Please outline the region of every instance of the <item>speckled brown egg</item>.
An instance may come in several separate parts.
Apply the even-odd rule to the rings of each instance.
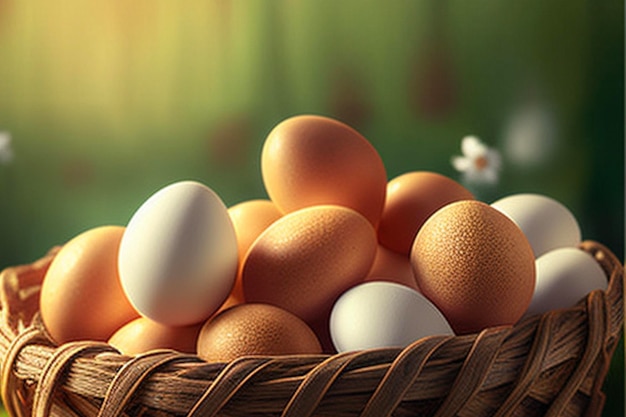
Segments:
[[[321,354],[321,346],[316,336],[306,323],[296,316],[278,307],[265,304],[247,303],[237,305],[225,310],[205,323],[200,332],[197,344],[197,355],[208,362],[229,362],[239,357],[256,355]]]
[[[295,314],[308,323],[331,309],[334,301],[342,292],[365,278],[373,262],[377,246],[375,230],[366,218],[354,210],[340,206],[324,205],[305,208],[283,216],[262,233],[249,250],[243,265],[242,280],[246,302],[268,303],[281,307]]]
[[[381,157],[369,141],[353,128],[341,122],[331,118],[313,115],[302,115],[289,118],[278,124],[269,134],[262,149],[261,162],[262,178],[269,197],[283,212],[288,213],[308,206],[330,204],[348,207],[364,215],[375,227],[378,223],[382,212],[386,190],[387,176]]]
[[[531,300],[535,284],[535,263],[532,248],[521,230],[505,215],[481,201],[466,200],[449,204],[432,215],[421,228],[412,247],[411,260],[421,292],[437,306],[446,317],[456,334],[473,333],[492,326],[515,324],[524,313]]]

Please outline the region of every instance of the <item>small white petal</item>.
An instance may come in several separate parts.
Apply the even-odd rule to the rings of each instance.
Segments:
[[[471,158],[476,158],[485,154],[487,150],[486,146],[475,136],[467,136],[462,139],[461,148],[464,155]]]
[[[451,159],[451,162],[453,166],[457,171],[462,172],[466,171],[470,169],[471,169],[472,163],[471,159],[464,157],[456,156]]]

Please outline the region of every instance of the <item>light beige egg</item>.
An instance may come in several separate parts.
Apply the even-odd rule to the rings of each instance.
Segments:
[[[553,310],[572,307],[594,290],[606,290],[608,286],[607,276],[601,266],[592,255],[576,247],[561,247],[547,252],[536,259],[536,284],[532,299],[525,315],[541,314]]]
[[[226,207],[217,193],[205,185],[195,181],[180,181],[168,185],[156,191],[134,212],[127,226],[120,244],[118,260],[120,279],[125,293],[135,308],[144,316],[170,326],[183,326],[203,322],[221,306],[232,290],[237,272],[238,249],[234,228]]]

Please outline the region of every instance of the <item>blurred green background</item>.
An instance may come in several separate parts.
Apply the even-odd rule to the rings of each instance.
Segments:
[[[362,132],[380,152],[390,178],[410,170],[433,170],[460,180],[449,159],[460,154],[460,140],[471,133],[502,153],[503,168],[497,185],[472,189],[487,203],[512,192],[546,193],[568,206],[579,220],[585,238],[603,242],[624,259],[624,3],[616,0],[442,1],[323,0],[159,1],[110,0],[106,2],[0,0],[0,131],[10,132],[13,160],[0,165],[0,267],[33,261],[54,246],[89,228],[105,224],[125,224],[136,208],[158,188],[180,179],[196,179],[212,187],[229,206],[247,199],[266,197],[259,168],[260,147],[271,128],[288,116],[312,112],[338,118]],[[615,355],[605,386],[607,398],[606,416],[624,416],[624,356],[622,343]]]

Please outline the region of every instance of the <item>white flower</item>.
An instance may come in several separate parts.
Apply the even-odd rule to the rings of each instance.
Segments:
[[[11,139],[12,141],[11,135],[7,132],[0,132],[0,164],[7,164],[12,161],[14,156],[11,144]]]
[[[465,181],[472,183],[481,183],[494,184],[498,182],[501,165],[501,160],[500,153],[496,150],[488,147],[475,136],[467,136],[462,139],[461,148],[463,156],[454,156],[451,161],[452,164],[457,171],[461,172]]]

